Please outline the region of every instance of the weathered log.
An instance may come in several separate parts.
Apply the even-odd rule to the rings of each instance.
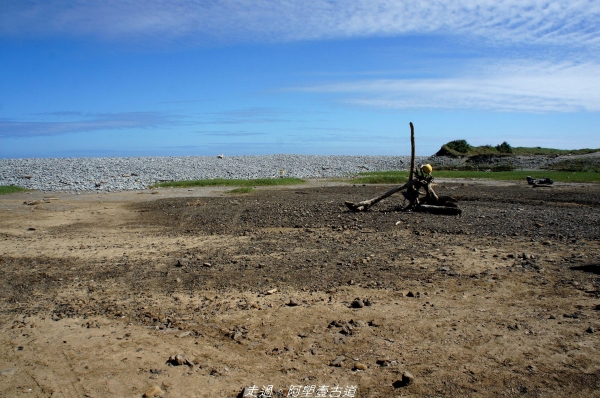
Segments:
[[[346,201],[345,204],[351,211],[366,211],[369,207],[390,196],[397,192],[401,191],[410,187],[411,187],[419,181],[415,179],[410,181],[403,185],[392,189],[386,192],[381,195],[374,198],[357,203]]]
[[[421,212],[425,212],[433,214],[454,215],[462,215],[462,209],[455,207],[441,206],[421,204],[415,207],[415,211]]]

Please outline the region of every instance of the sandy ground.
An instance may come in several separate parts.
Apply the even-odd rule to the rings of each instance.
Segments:
[[[140,397],[144,394],[168,397],[213,397],[258,396],[258,389],[269,386],[263,396],[348,397],[450,396],[455,397],[517,396],[529,397],[600,396],[600,280],[600,186],[571,184],[536,190],[522,184],[440,181],[437,191],[459,197],[464,216],[456,217],[397,212],[401,197],[383,202],[368,213],[347,213],[342,201],[369,198],[388,188],[316,182],[296,187],[260,189],[254,194],[233,196],[224,188],[173,189],[105,194],[52,194],[37,192],[2,195],[0,204],[0,397]],[[411,384],[401,382],[406,371],[415,377]]]

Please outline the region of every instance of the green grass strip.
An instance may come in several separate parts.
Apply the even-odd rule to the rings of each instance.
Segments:
[[[254,192],[256,190],[252,187],[241,187],[229,191],[226,193],[235,194],[245,194]]]
[[[600,173],[588,172],[539,171],[516,171],[496,172],[474,171],[433,171],[432,175],[436,178],[477,178],[499,180],[521,180],[525,182],[527,175],[537,179],[542,178],[550,178],[556,182],[576,182],[580,183],[600,182]],[[351,181],[358,183],[383,184],[395,184],[407,182],[408,176],[408,171],[387,171],[385,172],[373,172],[361,173]]]
[[[7,194],[16,192],[20,192],[27,191],[27,189],[17,186],[13,186],[0,186],[0,194]]]
[[[192,187],[215,186],[234,186],[243,187],[266,186],[291,185],[304,183],[304,180],[297,178],[272,178],[266,179],[253,179],[249,180],[235,179],[217,179],[195,180],[188,180],[164,182],[155,184],[154,187]]]

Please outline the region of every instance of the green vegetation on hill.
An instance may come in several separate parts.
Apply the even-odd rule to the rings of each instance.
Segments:
[[[233,186],[244,187],[265,186],[288,185],[300,184],[305,182],[304,180],[297,178],[276,178],[268,179],[253,179],[249,180],[235,179],[217,179],[195,180],[188,180],[164,182],[155,184],[153,187],[186,187],[219,186]]]
[[[549,169],[558,171],[575,172],[589,172],[600,173],[600,158],[579,158],[577,159],[568,159],[557,162],[552,164],[547,167]]]
[[[10,186],[0,186],[0,194],[7,194],[17,192],[27,191],[27,189],[17,186],[12,185]]]
[[[495,146],[490,145],[478,146],[472,146],[465,140],[455,140],[444,144],[435,156],[444,156],[457,157],[462,156],[485,155],[507,156],[514,155],[544,155],[548,156],[569,155],[567,154],[578,155],[587,154],[600,151],[600,149],[591,149],[565,150],[548,148],[534,147],[512,147],[507,141]]]

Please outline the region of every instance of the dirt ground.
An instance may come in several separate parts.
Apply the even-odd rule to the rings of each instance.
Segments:
[[[212,397],[259,396],[258,390],[266,386],[263,396],[334,397],[502,397],[600,397],[600,185],[557,184],[552,188],[532,188],[522,183],[478,183],[474,181],[440,181],[435,191],[459,199],[463,217],[398,212],[403,198],[397,194],[364,213],[349,213],[342,202],[368,199],[391,187],[319,183],[283,188],[262,188],[249,195],[230,195],[224,189],[204,188],[79,195],[36,192],[2,195],[0,199],[0,397],[140,397],[144,394],[166,397]],[[404,371],[414,375],[413,383],[402,383]]]

